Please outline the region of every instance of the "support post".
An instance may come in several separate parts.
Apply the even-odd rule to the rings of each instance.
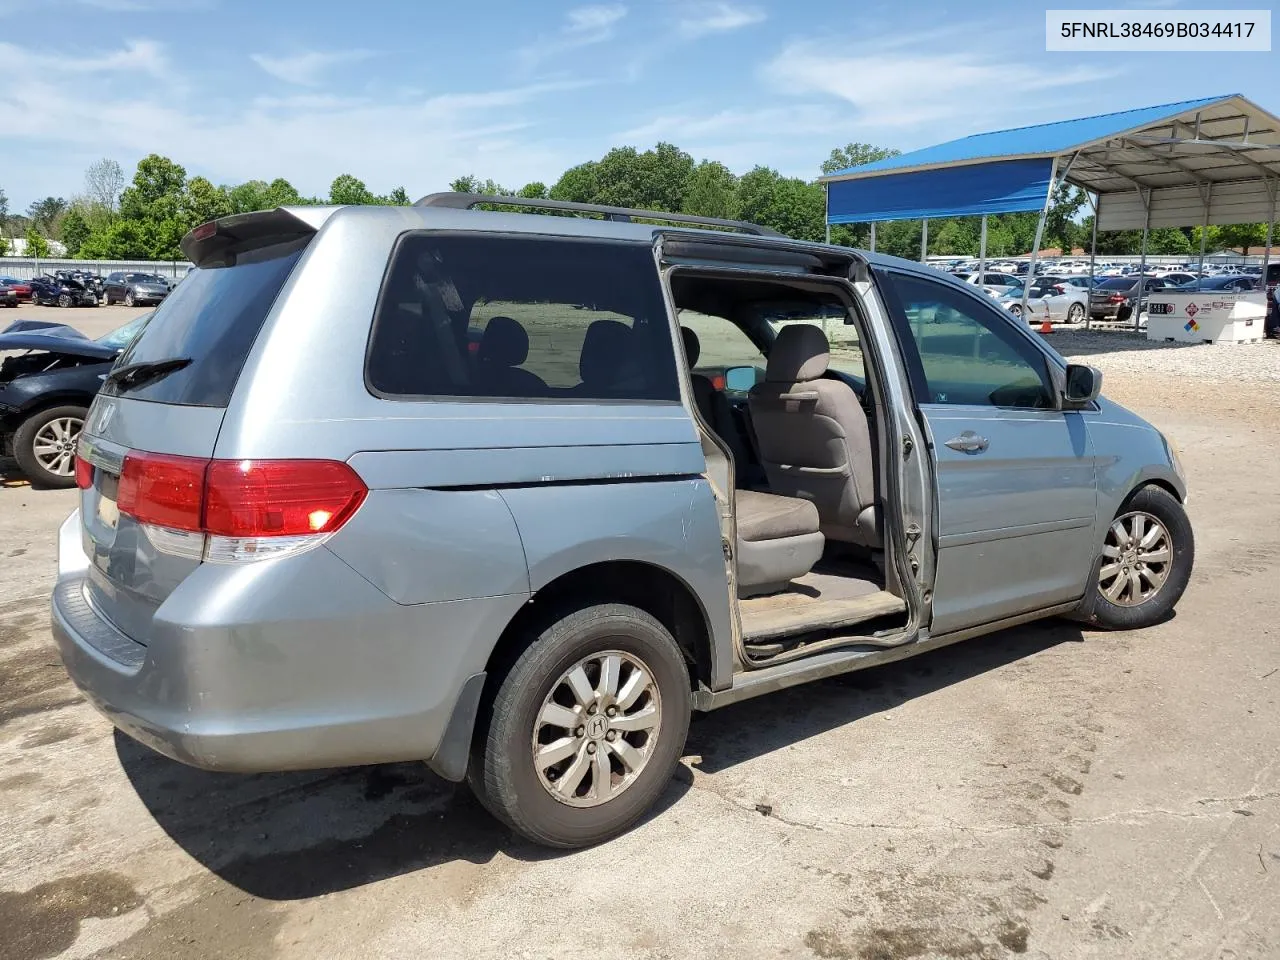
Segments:
[[[1145,272],[1148,244],[1150,213],[1150,190],[1143,191],[1140,187],[1139,191],[1144,205],[1144,224],[1142,236],[1138,283],[1136,289],[1133,310],[1133,328],[1135,332],[1141,332],[1140,319],[1143,295],[1145,291]]]
[[[1024,319],[1028,317],[1028,308],[1030,288],[1035,275],[1035,268],[1039,246],[1042,241],[1047,214],[1058,179],[1057,173],[1058,161],[1056,156],[1051,165],[1050,176],[1045,201],[1038,220],[1031,251],[1027,274],[1022,288],[1021,307],[1021,315]],[[1063,174],[1065,176],[1074,160],[1074,155]]]
[[[1261,285],[1264,301],[1264,315],[1263,326],[1265,335],[1267,330],[1266,319],[1270,314],[1272,307],[1280,312],[1280,304],[1273,304],[1271,295],[1268,289],[1268,275],[1270,260],[1270,251],[1273,243],[1274,227],[1277,215],[1277,195],[1280,191],[1280,181],[1268,181],[1267,184],[1271,199],[1270,214],[1267,224],[1261,275]]]
[[[831,240],[831,233],[829,215],[829,181],[824,184],[824,226],[825,232],[824,239],[825,243],[830,244]]]
[[[1088,194],[1094,214],[1092,224],[1089,269],[1088,297],[1085,315],[1085,330],[1091,329],[1092,294],[1096,283],[1096,254],[1099,208],[1099,197],[1095,194]]]
[[[986,267],[987,235],[988,231],[988,219],[986,213],[981,216],[979,255],[978,278],[979,285],[984,278]]]
[[[922,229],[921,246],[920,261],[923,263],[927,262],[928,223],[928,218],[922,218]]]
[[[870,224],[870,252],[876,252],[876,222],[872,221]]]
[[[1199,255],[1196,284],[1196,291],[1200,292],[1201,288],[1204,259],[1206,251],[1207,231],[1209,224],[1212,188],[1212,184],[1208,183],[1201,190],[1203,209],[1202,226]]]

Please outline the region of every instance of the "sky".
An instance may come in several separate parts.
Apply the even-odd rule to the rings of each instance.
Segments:
[[[102,156],[117,159],[130,177],[138,159],[155,151],[220,184],[284,176],[305,194],[325,196],[338,173],[353,173],[380,194],[402,184],[412,198],[443,188],[458,175],[473,174],[515,188],[533,180],[553,183],[563,170],[623,144],[646,148],[663,139],[741,173],[759,164],[811,179],[833,147],[855,140],[908,150],[966,134],[1206,96],[1238,92],[1280,114],[1280,53],[1046,53],[1044,4],[1025,0],[843,0],[606,0],[589,3],[542,0],[254,0],[0,0],[0,184],[16,213],[47,194],[68,197],[83,191],[84,169]],[[1192,8],[1246,8],[1252,1],[1189,0]],[[1131,8],[1176,7],[1170,0],[1130,3]],[[1053,0],[1052,8],[1106,6]]]

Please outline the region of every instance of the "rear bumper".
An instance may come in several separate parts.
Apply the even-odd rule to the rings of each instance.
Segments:
[[[245,773],[435,759],[467,680],[483,670],[493,643],[526,597],[514,596],[411,605],[396,604],[323,547],[285,561],[229,566],[202,564],[158,607],[147,638],[129,638],[119,631],[86,600],[87,559],[81,546],[78,510],[64,524],[59,536],[59,579],[52,598],[52,631],[69,676],[85,697],[121,731],[168,757],[204,769]]]

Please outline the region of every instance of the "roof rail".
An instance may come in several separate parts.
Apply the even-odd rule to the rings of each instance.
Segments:
[[[528,207],[571,212],[600,214],[606,219],[629,223],[634,219],[651,220],[691,226],[726,228],[751,235],[779,237],[784,235],[768,227],[744,221],[732,220],[557,200],[454,192],[441,192],[428,195],[416,201],[415,206],[441,207],[455,209],[471,209],[481,204]]]

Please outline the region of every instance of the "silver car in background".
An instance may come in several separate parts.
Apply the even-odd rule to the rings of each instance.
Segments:
[[[785,687],[887,662],[1037,618],[1067,614],[1107,628],[1140,628],[1166,618],[1186,587],[1195,555],[1183,474],[1169,442],[1152,426],[1099,394],[1099,371],[1067,362],[981,291],[922,265],[847,248],[794,241],[752,224],[535,200],[439,193],[411,207],[297,207],[228,217],[192,230],[182,247],[195,266],[107,374],[81,434],[76,467],[80,506],[61,528],[52,629],[70,677],[112,724],[169,757],[211,770],[267,771],[420,760],[447,780],[467,780],[486,807],[523,836],[559,848],[600,842],[635,824],[665,789],[684,747],[690,716]],[[559,216],[472,209],[515,202]]]

